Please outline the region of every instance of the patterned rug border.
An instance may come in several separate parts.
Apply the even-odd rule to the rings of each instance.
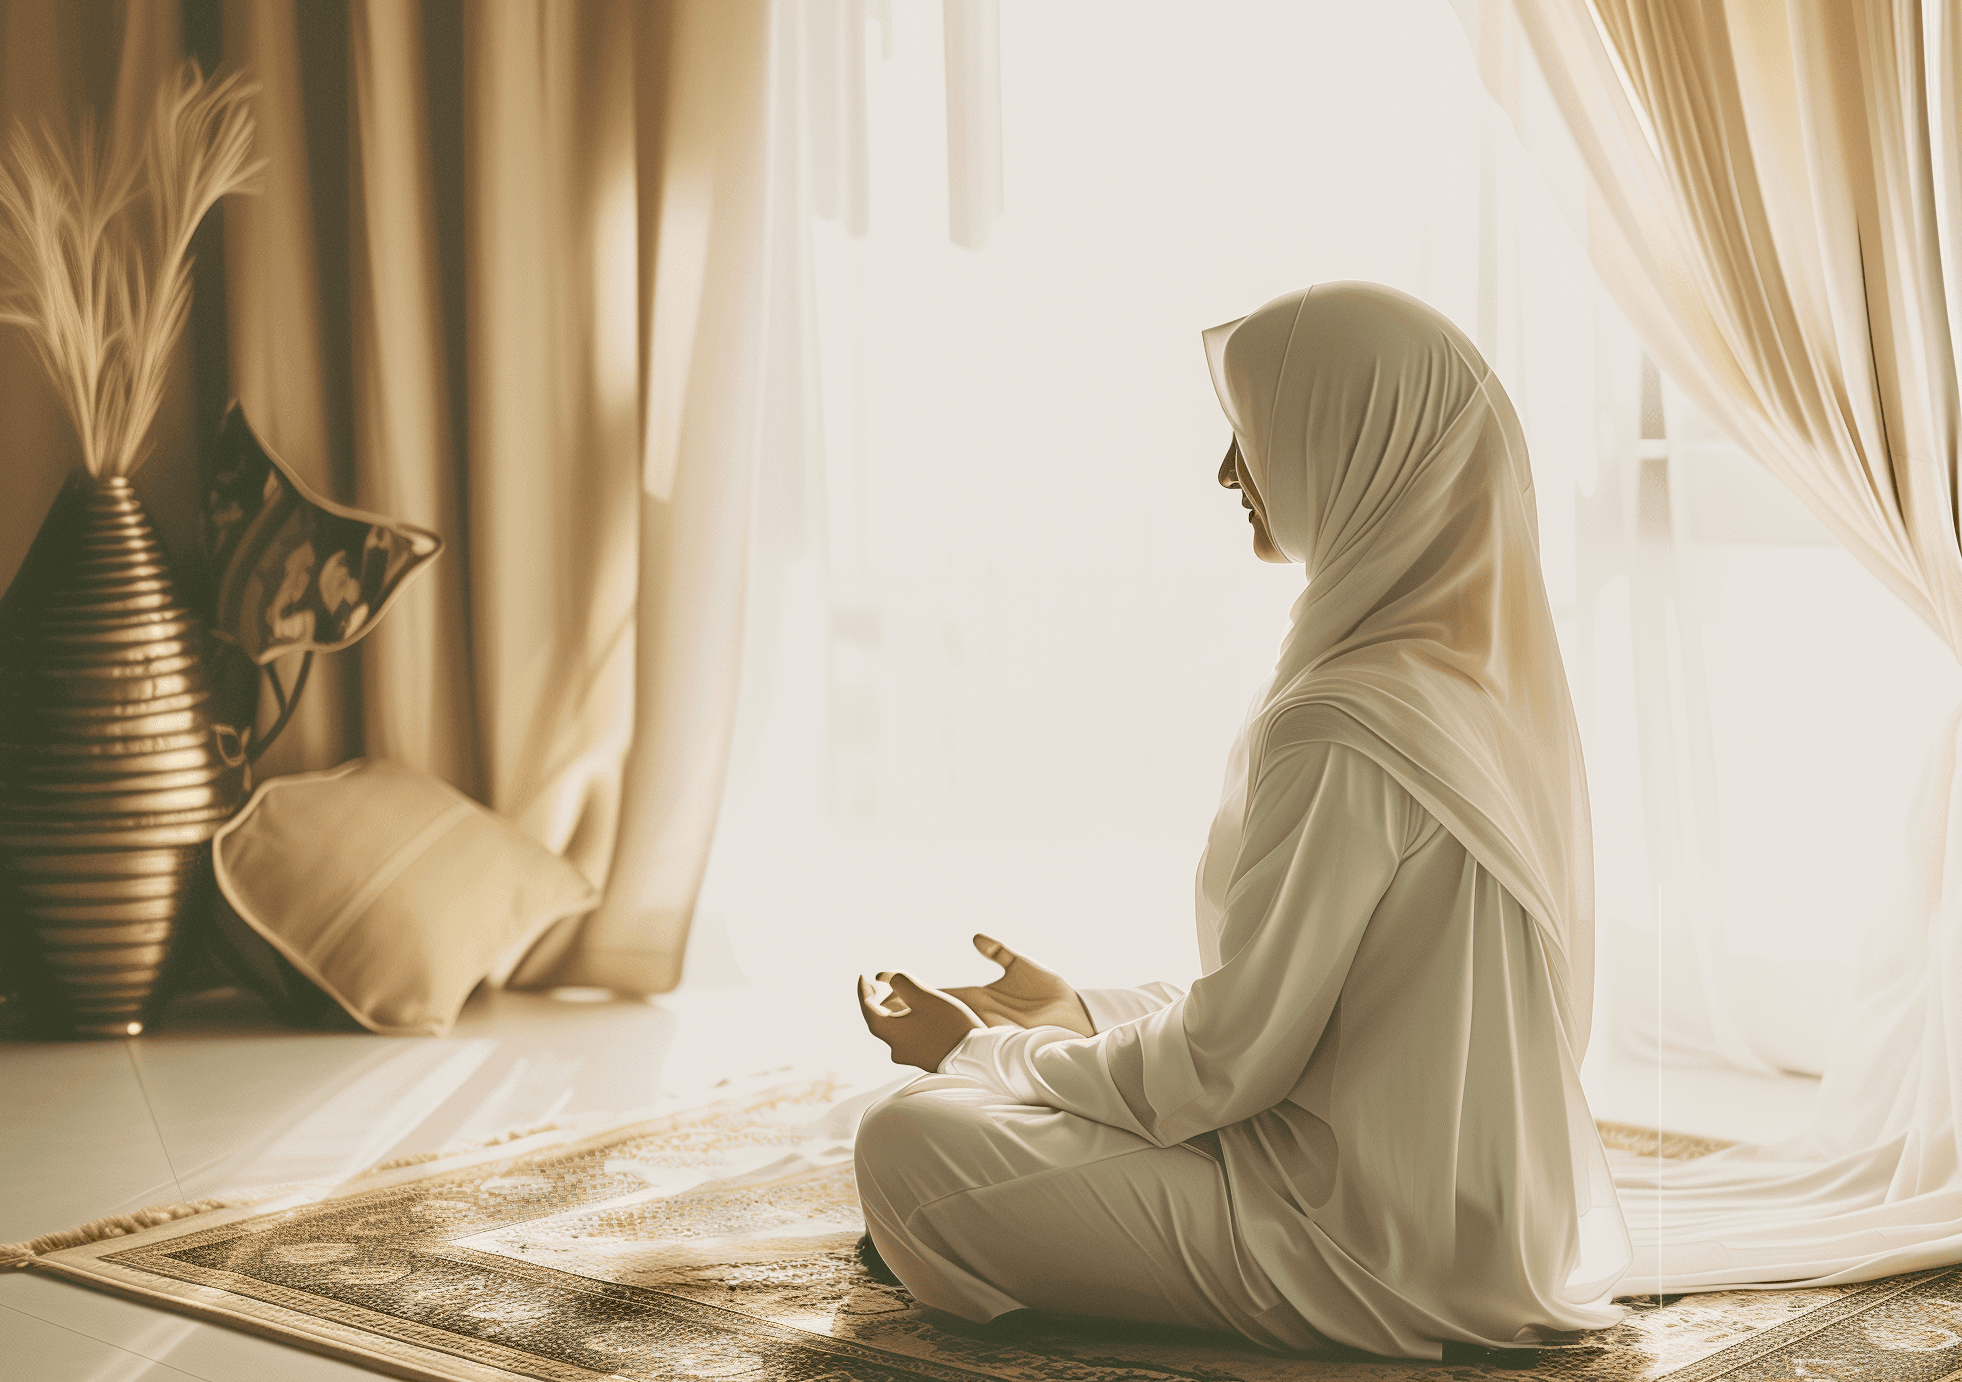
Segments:
[[[1828,1301],[1796,1317],[1660,1377],[1655,1382],[1716,1382],[1746,1366],[1871,1311],[1940,1277],[1958,1275],[1957,1267],[1940,1267],[1881,1280],[1834,1300]],[[1944,1375],[1954,1377],[1961,1369]]]
[[[339,1335],[357,1336],[363,1332],[261,1300],[256,1303],[269,1314],[258,1316],[213,1303],[196,1293],[205,1289],[178,1282],[185,1290],[160,1289],[135,1279],[137,1274],[110,1264],[89,1272],[62,1264],[37,1260],[31,1268],[74,1284],[250,1334],[410,1382],[512,1382],[510,1369],[488,1370],[453,1352],[436,1348],[451,1360],[442,1370],[417,1366],[407,1360],[377,1354],[354,1341],[343,1341]],[[568,1382],[603,1382],[604,1373],[584,1372],[568,1375]],[[541,1360],[524,1355],[525,1365],[535,1367]]]
[[[466,1147],[386,1162],[345,1178],[308,1182],[298,1189],[166,1220],[133,1232],[113,1230],[92,1241],[20,1259],[16,1266],[298,1347],[413,1382],[506,1382],[523,1367],[535,1371],[548,1360],[515,1350],[508,1351],[515,1367],[490,1370],[445,1346],[440,1331],[422,1330],[430,1337],[411,1346],[444,1355],[442,1370],[373,1350],[360,1340],[387,1336],[261,1295],[250,1296],[184,1275],[137,1269],[106,1258],[136,1253],[160,1243],[221,1236],[235,1224],[410,1186],[433,1177],[590,1138],[601,1138],[676,1111],[664,1109],[647,1118],[630,1118],[589,1130],[578,1125],[540,1129],[512,1138],[508,1134]],[[224,1297],[250,1300],[272,1319],[220,1303]],[[607,1375],[585,1369],[564,1372],[564,1382],[587,1382]],[[263,1293],[301,1296],[261,1283]],[[189,1264],[173,1264],[181,1272],[203,1272]],[[473,1340],[474,1346],[497,1352],[496,1346]]]

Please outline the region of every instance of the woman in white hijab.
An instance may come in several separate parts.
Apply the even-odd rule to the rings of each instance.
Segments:
[[[1267,1346],[1314,1349],[1330,1341],[1380,1354],[1436,1359],[1447,1342],[1503,1348],[1617,1319],[1607,1294],[1628,1263],[1628,1241],[1577,1074],[1588,1030],[1592,975],[1590,838],[1579,742],[1542,580],[1530,473],[1515,410],[1464,334],[1419,301],[1376,284],[1332,283],[1287,295],[1204,335],[1215,386],[1235,436],[1220,481],[1243,491],[1262,556],[1303,564],[1308,576],[1276,669],[1241,733],[1198,873],[1198,929],[1205,972],[1191,987],[1082,992],[982,937],[1008,971],[996,985],[944,994],[896,974],[883,1002],[861,978],[860,1007],[895,1059],[931,1072],[867,1112],[856,1164],[869,1233],[882,1259],[921,1302],[979,1321],[1020,1308],[1233,1330]]]

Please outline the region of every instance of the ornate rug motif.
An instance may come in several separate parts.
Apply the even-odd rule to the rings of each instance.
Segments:
[[[211,1211],[139,1234],[39,1256],[32,1267],[352,1361],[395,1376],[439,1382],[486,1379],[785,1379],[791,1382],[896,1382],[916,1378],[1071,1382],[1474,1382],[1485,1378],[1697,1382],[1822,1378],[1925,1382],[1962,1377],[1962,1268],[1930,1271],[1854,1287],[1634,1299],[1623,1323],[1536,1351],[1452,1351],[1442,1363],[1280,1356],[1215,1336],[1129,1326],[1048,1321],[1019,1327],[971,1325],[924,1308],[866,1275],[852,1249],[861,1231],[848,1140],[863,1101],[830,1078],[779,1078],[776,1083],[733,1090],[717,1103],[608,1127],[553,1131],[252,1206]]]

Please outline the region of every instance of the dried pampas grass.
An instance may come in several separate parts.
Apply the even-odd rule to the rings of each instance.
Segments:
[[[17,125],[0,164],[0,320],[24,327],[80,437],[86,466],[94,476],[128,475],[142,463],[167,376],[170,354],[187,320],[191,297],[189,245],[205,213],[225,194],[248,190],[265,163],[250,158],[254,127],[248,104],[256,89],[236,75],[207,82],[194,62],[186,62],[160,89],[147,133],[137,147],[104,146],[93,123],[85,122],[71,148],[50,128],[37,135]]]

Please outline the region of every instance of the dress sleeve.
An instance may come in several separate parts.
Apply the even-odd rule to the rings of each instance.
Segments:
[[[1101,1033],[1121,1024],[1149,1014],[1182,997],[1184,992],[1175,985],[1162,981],[1131,988],[1078,990],[1078,995],[1096,1032]]]
[[[1271,746],[1261,766],[1221,920],[1220,966],[1171,1002],[1085,1039],[1059,1027],[994,1027],[970,1032],[939,1068],[974,1079],[1021,1103],[1057,1108],[1133,1132],[1158,1145],[1169,1146],[1272,1108],[1293,1090],[1323,1034],[1368,921],[1394,876],[1407,843],[1421,827],[1422,809],[1374,762],[1355,750],[1318,740]]]

